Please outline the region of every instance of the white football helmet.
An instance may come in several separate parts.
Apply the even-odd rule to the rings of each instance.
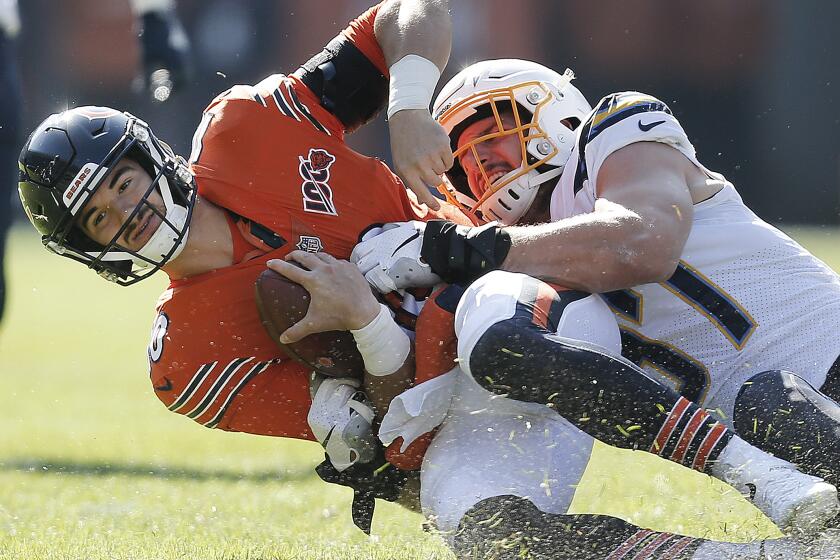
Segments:
[[[443,88],[433,104],[433,116],[450,135],[456,163],[446,175],[450,185],[444,183],[443,194],[478,223],[493,220],[509,225],[516,223],[532,204],[540,185],[559,176],[571,154],[575,139],[574,129],[586,119],[591,107],[580,91],[571,84],[574,74],[568,68],[563,75],[535,62],[516,59],[485,60],[471,65],[454,76]],[[505,135],[518,135],[521,144],[522,165],[491,183],[476,151],[477,144]],[[480,196],[471,191],[458,158],[468,151],[472,152],[488,187]],[[477,119],[495,116],[498,130],[477,138],[458,148],[458,138],[465,128]],[[499,114],[511,110],[516,124],[514,128],[505,128]]]

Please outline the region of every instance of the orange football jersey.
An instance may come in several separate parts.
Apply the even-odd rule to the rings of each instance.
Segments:
[[[200,196],[232,212],[239,227],[232,227],[235,248],[249,241],[252,251],[236,250],[243,262],[171,284],[160,300],[149,351],[151,379],[158,397],[168,408],[208,427],[270,435],[313,439],[306,421],[310,402],[307,369],[283,355],[262,328],[254,300],[254,282],[268,259],[281,258],[294,249],[327,252],[339,258],[348,258],[361,233],[373,224],[418,218],[400,180],[379,160],[356,153],[346,145],[341,122],[320,105],[313,93],[296,77],[273,75],[253,86],[236,86],[216,98],[205,111],[193,142],[191,160]],[[353,23],[345,34],[380,69],[385,62],[373,35],[374,8]]]

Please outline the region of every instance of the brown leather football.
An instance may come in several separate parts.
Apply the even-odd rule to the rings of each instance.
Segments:
[[[330,331],[312,334],[295,343],[285,344],[279,342],[279,337],[285,330],[305,317],[310,303],[310,295],[304,287],[267,268],[260,274],[255,283],[256,302],[262,322],[268,333],[275,342],[289,357],[310,367],[321,374],[332,377],[352,377],[361,379],[364,371],[364,364],[351,333],[346,331]]]

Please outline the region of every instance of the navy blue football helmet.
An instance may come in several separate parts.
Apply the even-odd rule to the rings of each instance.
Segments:
[[[87,106],[68,110],[48,117],[29,137],[19,157],[19,193],[27,216],[42,236],[42,241],[48,250],[83,263],[107,279],[122,285],[133,284],[149,276],[177,256],[185,244],[197,192],[193,175],[184,159],[175,155],[167,145],[156,138],[146,123],[130,114],[108,108]],[[124,158],[130,158],[142,166],[152,178],[151,184],[121,228],[107,244],[101,245],[84,234],[77,223],[84,205],[102,185],[104,177]],[[119,239],[130,223],[140,212],[152,210],[160,219],[160,225],[143,247],[133,251],[120,244]],[[147,200],[156,191],[163,200],[165,211],[161,211]]]

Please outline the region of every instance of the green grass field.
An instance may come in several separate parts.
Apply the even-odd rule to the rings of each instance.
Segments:
[[[156,299],[164,284],[164,275],[128,289],[110,285],[75,263],[49,256],[27,228],[16,228],[11,234],[7,264],[10,287],[8,314],[0,332],[0,407],[4,426],[0,430],[0,559],[239,559],[419,559],[452,557],[438,539],[421,531],[421,517],[389,504],[379,504],[372,539],[356,530],[349,517],[350,492],[320,482],[311,469],[322,457],[318,444],[209,430],[166,410],[153,395],[148,381],[145,349]],[[575,512],[610,512],[654,528],[742,540],[775,534],[772,525],[732,491],[703,477],[635,453],[598,447],[573,504]],[[837,229],[794,230],[793,235],[836,269],[840,269]]]

